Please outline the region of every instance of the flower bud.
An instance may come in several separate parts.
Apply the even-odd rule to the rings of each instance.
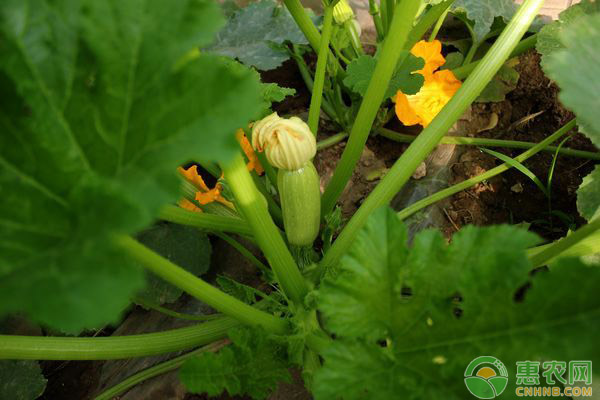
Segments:
[[[278,168],[288,170],[297,170],[301,168],[309,161],[313,158],[316,153],[316,142],[315,138],[307,124],[298,117],[292,117],[288,119],[279,117],[276,112],[259,121],[255,122],[252,129],[252,145],[257,151],[264,152],[269,163]]]
[[[354,17],[353,9],[348,4],[347,0],[341,0],[334,6],[333,13],[333,17],[336,23],[341,25],[346,21]]]

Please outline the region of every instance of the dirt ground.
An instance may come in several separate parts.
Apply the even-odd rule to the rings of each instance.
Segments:
[[[466,224],[527,223],[532,230],[550,241],[566,234],[567,228],[583,223],[576,210],[575,192],[582,179],[593,168],[594,162],[559,155],[552,183],[551,203],[531,181],[518,171],[511,170],[495,178],[455,195],[439,207],[438,227],[449,235]],[[472,107],[470,118],[477,121],[473,126],[486,125],[494,113],[498,118],[497,126],[476,134],[477,127],[461,133],[484,137],[539,142],[572,118],[572,114],[558,104],[557,89],[543,74],[539,66],[539,57],[534,51],[521,56],[518,67],[521,77],[517,88],[501,103],[477,104]],[[106,385],[115,374],[127,376],[142,365],[111,362],[114,367],[107,372],[108,362],[41,362],[43,372],[50,382],[41,400],[89,400],[102,382]],[[408,146],[380,136],[370,137],[352,179],[340,202],[344,216],[349,217]],[[297,95],[274,107],[282,115],[305,115],[310,97],[293,61],[288,61],[282,67],[263,75],[264,80],[297,89]],[[499,161],[475,148],[455,149],[450,163],[443,168],[449,185],[470,178],[498,165]],[[213,269],[252,285],[259,285],[258,272],[224,243],[215,241]],[[173,373],[152,380],[139,386],[138,391],[125,394],[122,399],[204,399],[208,397],[186,394]],[[331,175],[346,143],[341,142],[320,152],[314,160],[324,185]],[[131,325],[131,321],[146,321],[157,319],[153,329],[145,323],[146,331],[174,328],[154,313],[136,307],[130,313],[123,325],[116,330],[120,334],[139,333],[139,325],[125,331],[122,326]],[[272,400],[310,399],[296,372],[294,384],[282,384]],[[540,153],[524,164],[545,183],[554,156],[550,153]],[[583,135],[575,134],[567,143],[567,147],[585,150],[595,150]],[[338,132],[325,121],[321,124],[319,140]],[[395,121],[388,127],[417,135],[419,130],[403,128]],[[176,304],[177,309],[189,307],[195,300],[185,297]],[[522,150],[495,149],[510,156],[518,155]],[[107,329],[97,334],[110,335],[115,329]],[[217,399],[246,399],[242,397],[222,396]]]

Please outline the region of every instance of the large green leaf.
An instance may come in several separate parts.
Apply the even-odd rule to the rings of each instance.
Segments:
[[[0,399],[13,400],[35,400],[44,392],[47,380],[43,376],[39,365],[37,361],[27,360],[0,360]]]
[[[565,49],[560,37],[564,30],[576,24],[580,17],[600,11],[600,2],[589,0],[583,0],[581,3],[575,4],[560,13],[558,20],[546,25],[539,31],[536,43],[536,49],[542,56],[541,65],[546,70],[546,63],[550,55],[558,50]]]
[[[577,207],[581,215],[589,221],[596,217],[598,217],[600,212],[600,166],[596,166],[596,168],[588,175],[584,179],[577,192]]]
[[[423,75],[414,73],[414,72],[423,68],[424,64],[424,60],[409,53],[404,60],[396,69],[391,79],[385,95],[386,99],[393,96],[400,90],[406,94],[416,94],[420,89],[424,81]],[[364,55],[357,58],[350,63],[347,68],[347,74],[344,80],[344,84],[357,94],[364,96],[374,72],[377,61],[375,57]]]
[[[243,329],[239,329],[230,332],[228,335],[232,342],[217,353],[207,352],[188,360],[182,367],[180,371],[180,378],[188,390],[193,393],[204,393],[214,397],[226,391],[231,396],[247,394],[254,399],[265,399],[270,392],[276,387],[279,382],[290,380],[285,350],[275,342],[267,338],[266,332]]]
[[[255,67],[261,70],[270,70],[279,66],[290,57],[286,50],[278,46],[287,41],[297,44],[304,44],[308,43],[287,9],[279,6],[273,0],[261,0],[246,7],[234,13],[225,26],[219,33],[215,43],[205,50],[239,59],[244,64]]]
[[[468,20],[472,21],[476,41],[480,43],[489,32],[496,17],[502,17],[507,23],[512,17],[518,7],[513,0],[456,0],[451,7],[454,13],[463,13]]]
[[[144,231],[138,235],[137,239],[149,248],[195,275],[199,276],[207,272],[210,266],[211,252],[211,244],[206,234],[196,228],[192,227],[168,223],[160,223]],[[146,278],[147,284],[144,290],[137,295],[145,300],[155,304],[173,303],[183,294],[182,290],[149,273]]]
[[[406,244],[408,232],[392,210],[381,210],[372,216],[347,256],[341,261],[341,270],[337,278],[327,280],[320,290],[320,305],[326,328],[336,335],[335,342],[324,352],[325,366],[316,374],[314,388],[317,399],[341,398],[346,399],[463,399],[471,397],[463,381],[463,374],[470,361],[481,355],[492,355],[503,361],[512,377],[507,393],[514,392],[516,360],[599,360],[600,355],[593,332],[600,328],[600,302],[595,289],[600,282],[600,269],[587,267],[576,260],[563,260],[548,271],[538,272],[532,279],[525,249],[538,241],[534,235],[523,230],[508,226],[483,228],[467,227],[453,236],[451,245],[447,245],[442,235],[434,231],[425,231],[418,234],[410,247]]]
[[[133,233],[149,225],[162,205],[178,198],[177,165],[193,158],[223,160],[237,151],[233,132],[257,114],[261,105],[258,80],[249,72],[231,68],[229,63],[210,56],[201,56],[182,65],[177,63],[192,47],[206,45],[223,23],[217,4],[208,0],[149,1],[37,0],[6,0],[0,6],[0,192],[0,315],[23,310],[39,321],[72,332],[114,321],[132,294],[143,285],[143,275],[109,245],[109,236],[115,233]]]
[[[598,43],[600,43],[600,13],[588,16],[582,16],[574,23],[564,29],[560,34],[560,39],[565,48],[554,52],[548,56],[545,69],[549,76],[557,82],[561,89],[559,96],[562,103],[576,113],[578,123],[596,146],[600,146],[600,120],[597,113],[600,108],[600,61],[600,52],[598,52]]]

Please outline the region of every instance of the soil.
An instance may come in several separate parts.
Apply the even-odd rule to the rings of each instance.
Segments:
[[[576,206],[576,191],[582,180],[594,167],[594,162],[574,157],[558,156],[552,180],[550,200],[528,177],[513,168],[487,182],[481,183],[469,190],[456,194],[452,199],[448,215],[459,227],[466,224],[484,225],[502,223],[530,223],[530,229],[548,240],[554,240],[565,235],[568,229],[585,223],[578,213]],[[517,89],[508,94],[504,102],[489,104],[475,104],[473,112],[478,114],[495,113],[498,117],[498,123],[495,128],[479,133],[480,137],[539,142],[551,134],[575,116],[558,102],[558,87],[545,77],[539,65],[540,56],[533,50],[521,56],[517,70],[521,74]],[[453,177],[451,184],[473,177],[502,163],[494,157],[470,147],[452,167]],[[547,182],[554,155],[548,152],[541,152],[524,163],[543,183]],[[589,140],[581,134],[574,133],[566,143],[566,147],[591,151],[596,150]],[[495,149],[513,158],[524,150],[512,149]]]
[[[444,203],[442,217],[437,227],[449,235],[464,225],[469,224],[484,225],[500,223],[529,223],[531,229],[550,241],[564,235],[568,228],[584,222],[576,211],[575,192],[582,179],[593,167],[593,162],[575,158],[559,156],[552,183],[551,214],[548,208],[548,199],[530,180],[518,171],[510,170],[500,176],[457,194]],[[539,56],[533,51],[520,57],[518,68],[521,77],[517,88],[501,103],[474,105],[468,117],[470,122],[462,133],[474,136],[539,142],[573,117],[557,100],[558,88],[544,76],[539,66]],[[371,136],[356,169],[340,201],[344,217],[350,217],[407,146],[379,136]],[[49,379],[46,393],[39,399],[48,400],[81,400],[91,398],[103,381],[106,385],[108,362],[41,362],[45,376]],[[277,69],[263,74],[263,80],[296,89],[297,94],[276,105],[274,110],[283,115],[294,115],[306,116],[310,95],[299,75],[296,65],[291,59]],[[458,148],[451,159],[456,160],[444,167],[450,184],[475,176],[499,164],[498,160],[474,148]],[[248,284],[260,287],[259,272],[223,242],[214,241],[213,275],[223,273]],[[174,373],[144,383],[145,396],[139,397],[125,394],[122,399],[148,398],[198,400],[208,397],[188,394],[184,396]],[[342,142],[318,152],[315,162],[324,187],[331,176],[346,144]],[[298,372],[293,370],[293,384],[282,384],[272,399],[304,400],[311,398],[303,387]],[[157,317],[155,313],[135,307],[118,330],[119,334],[130,334],[140,332],[140,327],[130,321],[147,321]],[[532,158],[524,164],[545,183],[552,161],[552,153],[543,153]],[[567,147],[585,150],[595,150],[588,139],[575,133],[567,143]],[[319,140],[337,132],[334,126],[324,118],[320,127]],[[112,362],[114,367],[109,374],[132,373],[131,365]],[[177,304],[177,309],[187,309],[195,300],[184,296]],[[476,133],[487,126],[493,114],[498,116],[496,127]],[[518,155],[521,150],[495,149],[510,156]],[[388,126],[406,133],[408,129],[395,122]],[[247,399],[244,397],[231,397],[224,395],[216,399]],[[108,335],[113,331],[107,330],[97,334]],[[413,127],[407,132],[418,132]]]

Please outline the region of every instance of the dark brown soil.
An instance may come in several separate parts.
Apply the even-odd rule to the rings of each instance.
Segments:
[[[576,191],[583,177],[593,169],[594,163],[588,160],[560,155],[557,160],[552,182],[550,199],[527,177],[517,170],[511,169],[488,182],[482,183],[453,197],[449,217],[459,226],[472,223],[479,225],[498,223],[531,223],[530,229],[547,239],[556,239],[565,235],[568,229],[584,222],[576,210]],[[508,95],[504,102],[493,104],[478,104],[474,106],[474,113],[497,113],[499,121],[494,129],[482,132],[477,136],[484,137],[535,142],[541,141],[574,117],[558,101],[558,88],[545,77],[539,65],[539,55],[532,51],[520,57],[520,62],[517,68],[521,74],[518,87]],[[463,154],[458,163],[452,166],[454,177],[452,184],[472,177],[492,168],[501,163],[498,159],[471,147]],[[545,185],[550,170],[554,153],[541,152],[524,163]],[[596,151],[590,141],[582,135],[574,133],[564,146],[576,149]],[[495,149],[512,157],[519,155],[524,150],[512,149]],[[520,123],[530,115],[532,119]]]

